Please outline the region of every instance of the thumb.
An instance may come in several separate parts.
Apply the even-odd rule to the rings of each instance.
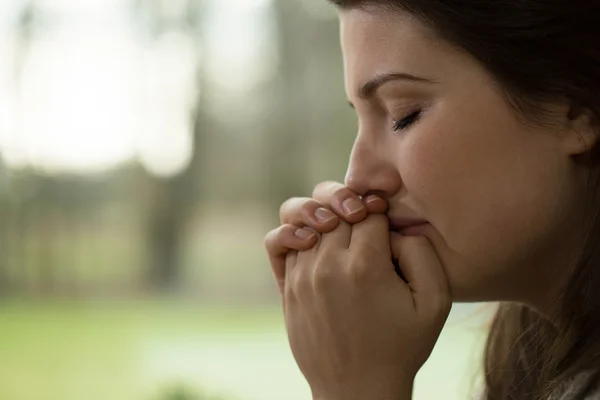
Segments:
[[[398,260],[398,264],[400,271],[404,277],[412,294],[417,314],[428,318],[447,317],[451,307],[452,299],[448,281],[439,259],[428,239],[422,236],[403,236],[396,232],[390,232],[390,242],[393,258]]]

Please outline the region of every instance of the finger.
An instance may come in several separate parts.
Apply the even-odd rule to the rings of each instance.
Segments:
[[[388,206],[388,202],[383,198],[375,194],[371,194],[366,196],[362,199],[366,207],[369,214],[383,214],[387,212]]]
[[[339,216],[347,222],[352,224],[364,220],[368,214],[365,206],[361,198],[353,191],[339,182],[328,181],[318,184],[315,188],[312,195],[313,198],[325,207],[329,207]]]
[[[292,270],[296,266],[299,255],[298,251],[291,251],[287,253],[285,261],[285,273],[284,284],[285,286],[282,291],[284,300],[285,305],[285,299],[291,295],[291,290],[290,279]]]
[[[404,236],[395,232],[390,232],[390,241],[392,256],[398,260],[399,267],[407,282],[414,298],[416,313],[429,318],[439,316],[445,318],[450,310],[452,301],[448,281],[439,259],[428,239],[423,236]]]
[[[299,228],[293,225],[285,224],[269,232],[266,236],[264,241],[272,269],[281,293],[283,296],[283,289],[285,281],[285,272],[286,254],[293,250],[300,251],[309,249],[317,243],[319,237],[316,233],[305,228]]]
[[[329,233],[325,233],[321,235],[318,251],[322,251],[329,252],[336,251],[349,248],[352,232],[352,226],[348,223],[344,221],[340,221],[340,223],[336,229]],[[315,245],[309,252],[313,252],[317,250]]]
[[[390,236],[388,219],[385,215],[378,214],[374,215],[370,215],[363,221],[352,226],[352,231],[351,235],[350,248],[351,253],[356,252],[364,255],[367,257],[384,257],[391,262]]]
[[[311,198],[297,197],[293,197],[284,202],[280,208],[280,219],[282,224],[290,224],[302,227],[307,226],[320,233],[329,232],[336,228],[339,223],[339,217],[332,211],[324,207],[317,201]]]
[[[286,262],[285,266],[286,272],[286,276],[290,275],[288,274],[287,274],[296,264],[298,258],[299,252],[297,251],[291,251],[287,253],[286,258]]]

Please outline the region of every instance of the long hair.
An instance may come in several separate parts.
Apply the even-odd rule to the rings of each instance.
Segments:
[[[418,18],[444,40],[474,57],[494,78],[502,89],[507,100],[521,116],[532,122],[544,123],[546,115],[541,104],[567,101],[572,106],[569,118],[576,119],[583,110],[592,114],[596,122],[600,121],[600,1],[586,0],[330,0],[340,8],[359,8],[369,5],[410,13]],[[501,303],[491,326],[484,355],[485,395],[488,400],[507,400],[544,399],[561,383],[585,371],[600,371],[600,146],[596,146],[576,161],[586,163],[590,172],[588,183],[589,197],[586,237],[574,269],[555,304],[556,313],[551,322],[534,310],[522,304]],[[597,381],[600,376],[593,374],[590,382]],[[582,396],[591,388],[582,388]]]

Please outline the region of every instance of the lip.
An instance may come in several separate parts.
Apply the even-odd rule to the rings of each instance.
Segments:
[[[404,235],[417,235],[422,234],[424,230],[429,224],[428,220],[414,218],[398,217],[389,217],[390,226],[390,230],[398,232]]]

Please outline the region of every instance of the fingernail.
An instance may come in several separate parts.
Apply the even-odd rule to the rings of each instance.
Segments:
[[[362,202],[356,198],[351,197],[351,198],[346,199],[342,204],[342,206],[344,210],[347,215],[352,215],[360,211],[364,208],[364,206]]]
[[[314,237],[315,235],[316,234],[312,231],[302,228],[295,230],[295,235],[301,239],[306,240],[308,240]]]
[[[366,202],[364,203],[370,204],[378,201],[383,200],[380,196],[374,195],[369,195],[364,201]]]
[[[315,212],[315,216],[319,222],[324,223],[330,221],[335,218],[336,218],[336,215],[331,211],[325,208],[318,208]]]

